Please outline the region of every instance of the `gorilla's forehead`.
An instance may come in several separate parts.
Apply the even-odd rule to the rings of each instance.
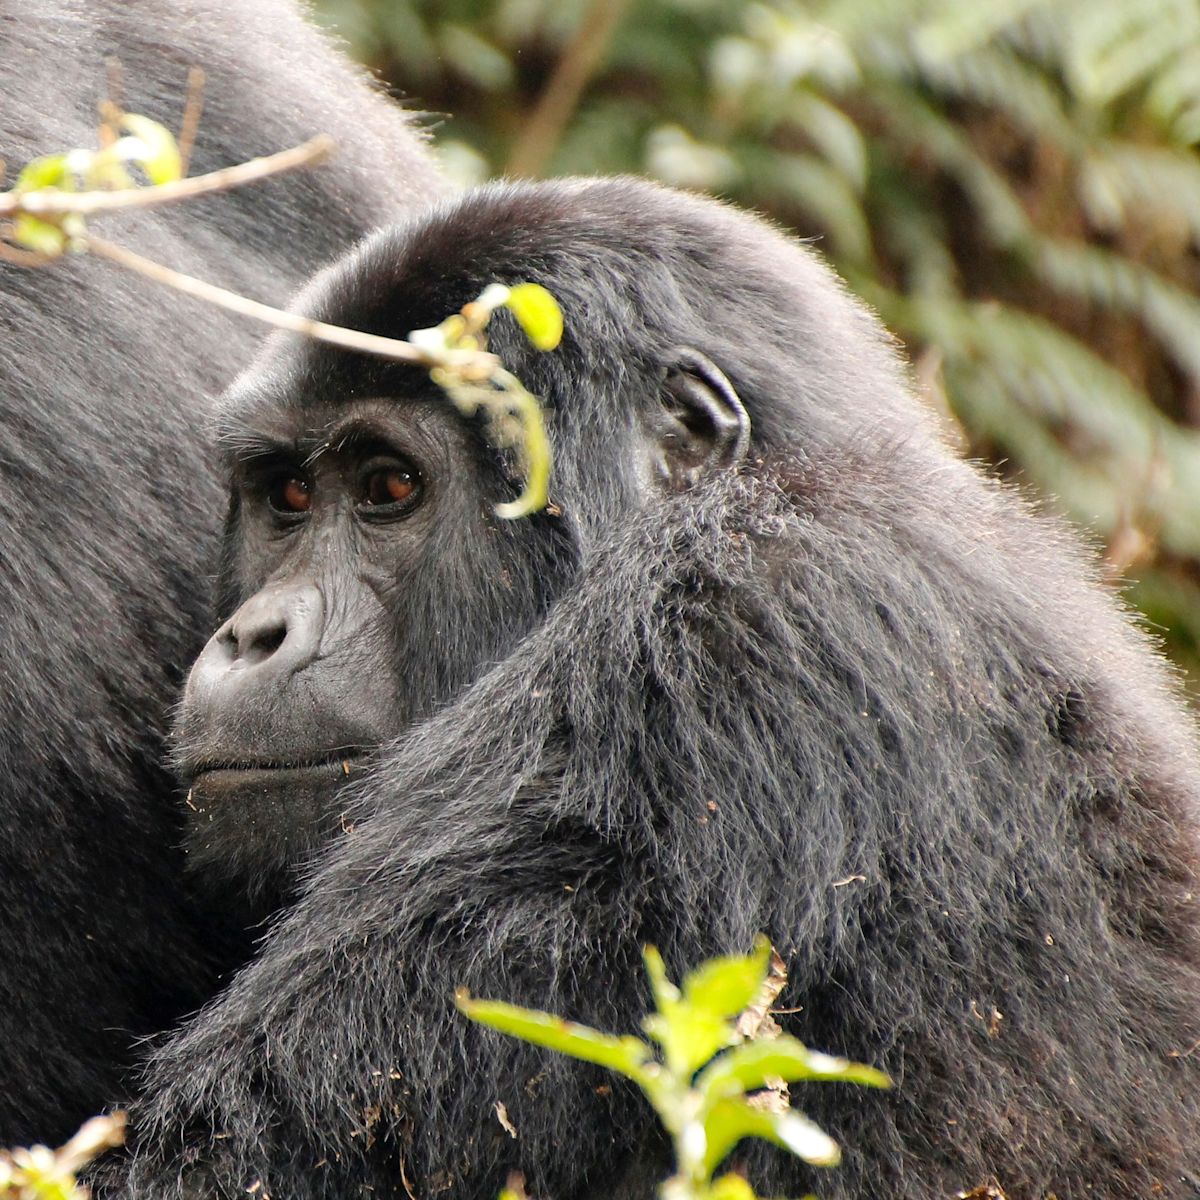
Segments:
[[[565,352],[585,364],[596,355],[628,361],[680,343],[697,347],[726,369],[727,347],[742,348],[747,357],[800,377],[826,371],[844,386],[857,375],[888,375],[905,392],[893,352],[879,323],[811,250],[759,219],[709,199],[672,191],[639,179],[490,184],[437,206],[409,223],[378,233],[316,281],[300,300],[300,309],[319,318],[395,337],[439,322],[494,282],[537,281],[552,290],[562,307],[566,323]],[[875,377],[868,392],[883,391]]]
[[[431,382],[425,368],[387,362],[370,356],[332,350],[328,355],[302,345],[284,348],[237,381],[222,397],[216,409],[216,432],[223,445],[252,435],[279,441],[322,440],[343,421],[351,408],[364,419],[374,413],[383,421],[402,404],[408,421],[422,421],[430,411],[454,413],[443,392]]]

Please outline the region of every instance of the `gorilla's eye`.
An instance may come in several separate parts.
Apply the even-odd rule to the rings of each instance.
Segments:
[[[362,506],[380,510],[409,508],[419,493],[420,483],[415,471],[401,463],[391,461],[386,463],[369,465],[362,477]]]
[[[267,494],[268,503],[276,512],[287,515],[296,515],[308,512],[311,505],[311,486],[305,479],[291,475],[280,475],[270,483]]]

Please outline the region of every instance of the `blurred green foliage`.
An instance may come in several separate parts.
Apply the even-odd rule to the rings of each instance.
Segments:
[[[1200,0],[755,0],[319,0],[320,15],[414,106],[445,115],[434,131],[449,171],[466,182],[513,170],[537,174],[636,172],[719,194],[768,213],[817,244],[908,345],[919,387],[945,413],[950,436],[1095,532],[1113,577],[1123,577],[1195,684],[1200,684],[1200,172]]]

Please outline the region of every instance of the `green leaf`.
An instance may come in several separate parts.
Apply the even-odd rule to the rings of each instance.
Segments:
[[[679,1001],[680,993],[677,987],[668,979],[662,958],[656,947],[647,944],[643,951],[644,964],[648,975],[656,1008],[662,1011],[666,1006]]]
[[[177,180],[182,176],[182,161],[177,142],[173,134],[164,125],[142,115],[127,113],[121,118],[121,124],[133,137],[129,139],[121,139],[122,155],[127,161],[139,162],[152,184],[160,184]]]
[[[792,1110],[778,1113],[754,1107],[741,1099],[727,1099],[719,1102],[710,1110],[704,1123],[706,1142],[704,1166],[710,1174],[730,1152],[738,1142],[747,1137],[756,1137],[772,1142],[812,1165],[834,1167],[840,1160],[840,1150],[836,1143],[809,1119]]]
[[[472,1020],[506,1034],[615,1071],[640,1083],[645,1077],[645,1065],[652,1056],[650,1046],[633,1036],[615,1037],[553,1015],[496,1001],[472,1000],[464,989],[456,991],[456,1005],[463,1014]]]
[[[492,92],[499,91],[512,87],[516,74],[513,62],[507,54],[467,25],[447,22],[440,30],[438,36],[441,58],[457,72],[485,91]]]
[[[654,948],[646,947],[645,959],[658,1011],[643,1021],[645,1032],[662,1046],[668,1066],[679,1075],[688,1077],[719,1051],[735,1043],[738,1038],[731,1019],[755,999],[766,976],[770,955],[770,941],[760,935],[751,956],[730,956],[711,960],[686,976],[682,991],[668,980],[661,958]]]
[[[868,152],[863,134],[849,117],[824,97],[809,91],[799,90],[795,93],[790,114],[793,124],[803,130],[819,149],[822,155],[846,181],[855,195],[861,195],[867,186],[868,172]],[[773,152],[783,157],[782,152],[773,148]]]
[[[658,1013],[647,1017],[642,1021],[645,1032],[661,1045],[668,1068],[683,1079],[687,1079],[719,1051],[733,1044],[738,1037],[731,1023],[727,1018],[684,1002],[670,1004]]]
[[[746,1179],[742,1175],[730,1172],[719,1177],[709,1186],[707,1200],[757,1200],[756,1194]]]
[[[766,937],[759,935],[751,956],[730,956],[711,959],[685,977],[682,987],[684,1002],[715,1016],[723,1018],[736,1016],[755,999],[766,977],[770,958],[771,945]]]
[[[642,1025],[646,1033],[662,1047],[668,1068],[681,1078],[687,1078],[719,1050],[731,1044],[736,1038],[731,1024],[723,1015],[706,1008],[696,1006],[683,999],[679,988],[668,979],[662,958],[656,948],[647,945],[644,950],[644,959],[657,1012],[644,1018]]]
[[[838,1081],[885,1088],[890,1086],[890,1079],[882,1071],[848,1060],[811,1051],[795,1038],[785,1035],[774,1039],[744,1043],[721,1055],[699,1075],[695,1083],[696,1090],[713,1099],[762,1088],[771,1080],[780,1079],[786,1082],[807,1081]]]
[[[13,189],[17,194],[49,188],[56,188],[62,190],[74,190],[74,178],[68,167],[68,156],[63,154],[38,157],[32,160],[24,167],[18,176]]]
[[[54,257],[62,254],[66,250],[67,236],[62,228],[55,224],[25,213],[18,213],[13,220],[12,241],[19,246],[37,253]]]
[[[560,343],[563,332],[563,318],[561,310],[554,296],[545,288],[538,284],[529,282],[513,285],[504,303],[514,314],[529,340],[538,350],[547,351],[555,349]]]

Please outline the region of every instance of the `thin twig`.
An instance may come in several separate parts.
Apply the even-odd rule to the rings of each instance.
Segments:
[[[593,0],[576,33],[558,63],[550,80],[533,110],[524,123],[522,136],[510,156],[505,172],[513,176],[536,177],[540,175],[555,150],[588,82],[601,63],[613,33],[629,4],[629,0]]]
[[[102,148],[107,148],[117,140],[124,82],[122,65],[118,59],[113,58],[106,61],[106,94],[98,103],[100,119],[99,137]]]
[[[499,368],[499,359],[487,352],[464,350],[448,350],[432,353],[411,343],[327,324],[258,302],[161,265],[124,247],[89,234],[83,238],[84,249],[155,281],[243,316],[340,347],[398,361],[421,365],[450,367],[470,375],[478,371],[483,378],[490,377]]]
[[[227,190],[289,170],[321,162],[332,152],[335,143],[329,135],[321,134],[294,148],[206,174],[150,187],[74,193],[44,190],[20,194],[9,192],[0,194],[0,218],[23,212],[37,216],[86,215],[117,210],[145,208],[176,202],[200,195]]]
[[[56,1165],[60,1170],[75,1174],[106,1150],[124,1144],[127,1119],[125,1112],[117,1111],[109,1115],[89,1119],[71,1139],[56,1152]]]
[[[177,144],[181,162],[181,175],[186,177],[204,105],[204,96],[205,74],[202,68],[193,65],[189,71],[186,88],[186,97]]]

